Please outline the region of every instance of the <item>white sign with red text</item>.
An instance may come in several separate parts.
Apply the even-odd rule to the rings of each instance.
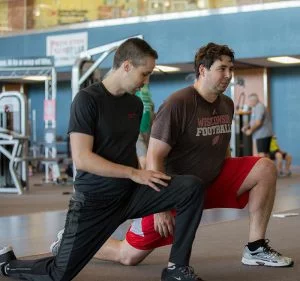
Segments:
[[[87,32],[82,32],[80,33],[76,33],[59,35],[55,36],[48,36],[47,39],[47,51],[46,49],[47,56],[54,56],[54,63],[57,67],[73,65],[77,56],[78,56],[80,52],[87,50],[88,42],[88,36]]]

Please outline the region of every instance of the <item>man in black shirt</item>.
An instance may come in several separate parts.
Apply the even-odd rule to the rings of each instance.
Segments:
[[[78,172],[74,184],[75,192],[70,201],[69,208],[65,224],[65,229],[57,256],[38,260],[26,261],[16,259],[11,247],[0,248],[0,275],[26,280],[61,280],[65,281],[73,279],[89,261],[120,224],[128,219],[140,217],[150,214],[172,209],[176,209],[176,228],[168,266],[162,273],[162,281],[174,280],[189,281],[201,280],[189,265],[189,261],[195,234],[201,218],[202,210],[204,189],[199,179],[194,176],[169,176],[161,172],[153,170],[139,170],[136,152],[136,145],[143,108],[142,102],[133,94],[148,82],[155,65],[157,54],[143,39],[131,38],[124,42],[117,50],[114,57],[113,69],[102,83],[92,85],[80,91],[76,96],[72,104],[69,128],[70,140],[73,160]]]

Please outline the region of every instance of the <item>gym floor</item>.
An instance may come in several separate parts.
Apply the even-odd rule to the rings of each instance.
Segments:
[[[55,240],[57,232],[64,226],[65,213],[72,191],[72,186],[60,185],[50,185],[40,184],[42,181],[42,176],[38,175],[31,178],[31,185],[30,190],[23,195],[5,194],[0,194],[0,245],[13,245],[17,256],[27,256],[46,253],[49,252],[49,245]],[[291,177],[278,179],[276,200],[274,206],[273,213],[278,213],[300,208],[300,166],[299,169],[295,168]],[[247,216],[247,207],[243,210],[226,209],[205,210],[201,224],[210,224],[243,218]],[[128,226],[128,222],[118,228],[114,235],[117,238],[122,238]]]

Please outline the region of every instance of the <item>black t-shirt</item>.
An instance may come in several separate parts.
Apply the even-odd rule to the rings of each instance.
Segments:
[[[77,132],[86,134],[94,137],[93,152],[112,162],[136,168],[138,164],[136,152],[136,143],[139,133],[139,128],[143,110],[143,106],[141,100],[137,97],[128,93],[121,96],[114,96],[110,94],[103,84],[96,83],[80,91],[76,96],[72,103],[68,133]],[[82,192],[90,191],[117,192],[118,186],[123,188],[132,186],[132,181],[127,179],[104,177],[89,173],[78,169],[75,180],[75,189]]]

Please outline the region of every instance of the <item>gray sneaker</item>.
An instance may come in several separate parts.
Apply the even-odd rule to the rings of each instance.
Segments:
[[[60,247],[60,245],[62,240],[63,232],[64,234],[64,229],[63,229],[59,231],[57,235],[57,240],[53,242],[50,246],[50,252],[54,255],[52,256],[56,256]]]
[[[266,239],[265,244],[254,251],[250,251],[247,245],[245,246],[242,259],[242,263],[246,265],[255,265],[277,267],[288,267],[293,266],[293,261],[291,258],[282,256],[280,253],[273,249],[268,245],[269,241],[270,240]]]
[[[8,263],[12,260],[16,260],[16,257],[11,246],[7,246],[0,249],[0,276],[6,276],[5,273],[4,267],[5,267],[7,263]]]

